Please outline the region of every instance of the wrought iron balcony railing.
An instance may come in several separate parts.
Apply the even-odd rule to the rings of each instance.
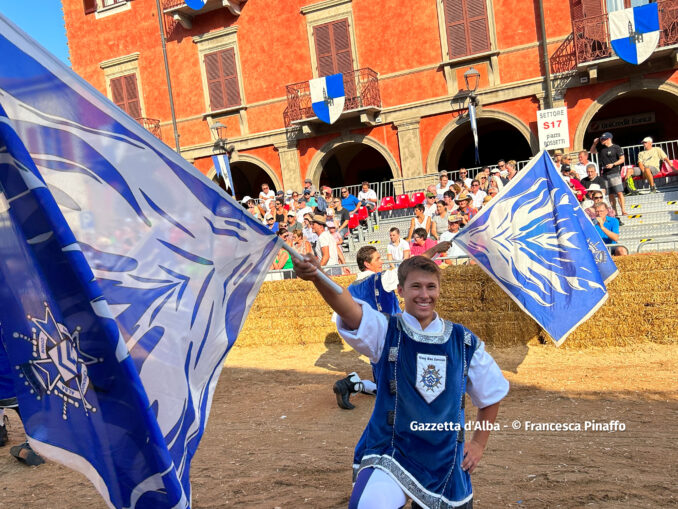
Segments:
[[[378,75],[375,70],[368,68],[363,68],[342,74],[345,92],[345,101],[344,112],[353,112],[372,109],[381,110],[381,102]],[[284,113],[285,124],[288,128],[292,123],[317,117],[312,108],[309,81],[286,85],[288,105]]]
[[[577,65],[613,56],[613,52],[610,41],[608,14],[572,20],[575,53]],[[678,0],[657,0],[659,16],[660,36],[658,48],[678,44]]]
[[[160,122],[158,119],[154,119],[141,117],[136,119],[142,126],[159,139],[162,140],[162,135],[160,126]]]

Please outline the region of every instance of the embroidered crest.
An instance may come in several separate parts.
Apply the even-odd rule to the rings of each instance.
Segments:
[[[418,391],[427,403],[430,403],[438,397],[445,389],[447,356],[435,355],[417,354],[417,376],[416,387]]]

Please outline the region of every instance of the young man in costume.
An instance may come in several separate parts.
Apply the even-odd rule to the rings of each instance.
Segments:
[[[354,462],[355,483],[348,509],[377,507],[395,509],[404,506],[408,496],[422,508],[471,508],[473,496],[470,477],[481,458],[498,411],[499,403],[508,393],[508,383],[480,340],[463,326],[440,319],[434,308],[440,292],[440,272],[436,264],[425,257],[415,256],[403,262],[398,269],[398,293],[406,302],[403,314],[384,315],[358,299],[354,299],[348,291],[337,294],[318,278],[318,261],[307,256],[303,261],[294,261],[296,274],[303,279],[312,281],[325,301],[335,310],[338,332],[355,350],[367,356],[372,362],[378,389],[373,414],[356,448]],[[466,391],[478,409],[477,422],[484,423],[483,428],[475,430],[470,442],[464,443],[464,404]]]

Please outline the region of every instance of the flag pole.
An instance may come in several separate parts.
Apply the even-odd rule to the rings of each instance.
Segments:
[[[317,271],[321,281],[327,286],[339,295],[343,293],[343,288],[336,283],[327,276],[321,269],[317,269]],[[304,260],[303,256],[297,251],[286,243],[281,240],[282,245],[281,247],[287,251],[294,260],[300,261]]]

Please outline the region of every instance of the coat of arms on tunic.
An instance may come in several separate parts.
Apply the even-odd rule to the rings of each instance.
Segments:
[[[422,354],[417,354],[417,376],[416,387],[418,391],[427,403],[434,401],[445,389],[447,356]]]

